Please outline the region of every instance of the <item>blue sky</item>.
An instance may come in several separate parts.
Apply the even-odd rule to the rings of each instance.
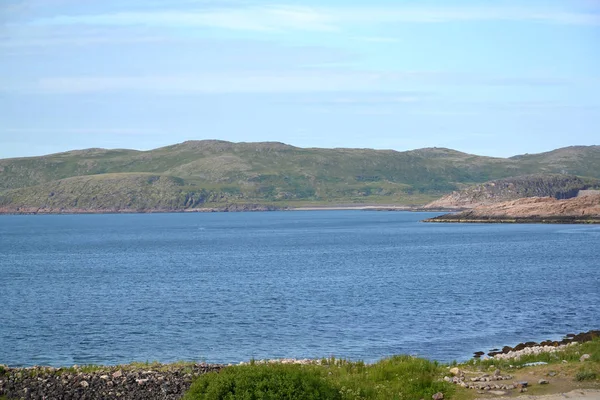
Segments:
[[[154,0],[3,0],[0,4],[0,157],[30,156],[88,147],[149,149],[192,139],[218,139],[234,141],[279,141],[302,147],[354,147],[405,150],[426,147],[447,147],[480,155],[501,156],[548,151],[562,146],[600,144],[600,0],[488,1],[323,0],[319,1],[187,0],[160,1]]]

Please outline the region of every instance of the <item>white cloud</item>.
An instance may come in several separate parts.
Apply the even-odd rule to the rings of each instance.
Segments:
[[[440,71],[397,71],[393,72],[355,71],[336,69],[300,69],[281,71],[239,71],[234,74],[224,71],[190,75],[81,76],[58,76],[42,77],[35,81],[21,82],[8,81],[0,82],[0,90],[6,92],[19,92],[47,94],[58,93],[72,94],[83,93],[131,91],[159,93],[273,93],[376,92],[387,93],[386,97],[372,98],[372,102],[413,102],[418,100],[418,96],[409,95],[390,96],[395,92],[406,92],[418,86],[420,92],[434,90],[440,86],[466,85],[483,86],[550,86],[570,84],[571,81],[538,77],[502,77],[468,74],[447,73]],[[353,99],[341,97],[336,100],[340,103],[349,103]]]
[[[23,134],[82,134],[105,135],[123,135],[140,136],[153,135],[161,133],[160,131],[149,129],[112,128],[104,129],[100,128],[26,128],[0,128],[0,133]]]
[[[251,7],[216,9],[211,9],[203,11],[172,11],[122,12],[106,14],[75,16],[59,16],[51,18],[42,19],[36,22],[43,25],[81,25],[150,26],[155,26],[185,28],[197,28],[206,27],[248,31],[273,32],[293,30],[324,31],[333,31],[337,29],[332,23],[331,17],[311,8],[305,7],[279,6],[264,6],[262,7]]]
[[[388,23],[430,23],[484,21],[522,21],[574,25],[600,25],[600,14],[561,8],[524,6],[516,7],[496,6],[492,5],[475,7],[459,6],[451,7],[403,6],[348,6],[326,7],[302,7],[286,5],[211,8],[198,11],[161,10],[130,12],[120,12],[91,15],[69,15],[37,20],[37,24],[64,25],[82,24],[87,25],[148,26],[200,28],[204,27],[234,30],[266,32],[299,31],[322,31],[332,32],[363,25],[376,25]]]

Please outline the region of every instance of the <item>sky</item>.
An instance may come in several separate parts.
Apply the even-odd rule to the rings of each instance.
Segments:
[[[32,156],[90,147],[150,149],[189,140],[216,139],[239,142],[278,141],[301,147],[339,147],[408,150],[426,147],[446,147],[474,154],[502,157],[547,151],[568,145],[600,145],[600,0],[406,0],[281,0],[277,1],[229,0],[0,0],[0,158]]]

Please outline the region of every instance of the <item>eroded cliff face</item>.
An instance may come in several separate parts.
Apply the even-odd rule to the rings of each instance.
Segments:
[[[454,192],[428,204],[423,208],[432,209],[469,209],[484,205],[490,205],[523,198],[540,197],[551,197],[557,199],[569,199],[577,196],[579,192],[600,184],[600,180],[586,179],[571,175],[549,174],[536,174],[496,180],[473,186]]]
[[[524,198],[495,204],[483,205],[454,214],[448,214],[428,220],[428,222],[530,222],[553,223],[600,223],[600,194],[589,194],[589,195],[568,199],[559,200],[551,197],[542,197]]]

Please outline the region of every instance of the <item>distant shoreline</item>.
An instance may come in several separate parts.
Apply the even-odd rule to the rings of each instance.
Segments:
[[[0,209],[0,215],[68,215],[87,214],[91,215],[96,214],[143,214],[194,213],[253,212],[290,211],[336,211],[349,210],[372,211],[399,211],[422,212],[452,212],[460,210],[446,209],[424,209],[419,206],[395,205],[364,204],[350,205],[346,204],[334,205],[317,205],[293,207],[284,207],[253,204],[249,205],[239,204],[235,204],[221,207],[212,207],[178,210],[164,210],[158,209],[152,210],[92,210],[76,209],[54,210],[46,210],[42,209],[38,210],[29,209],[21,210],[6,210]]]

